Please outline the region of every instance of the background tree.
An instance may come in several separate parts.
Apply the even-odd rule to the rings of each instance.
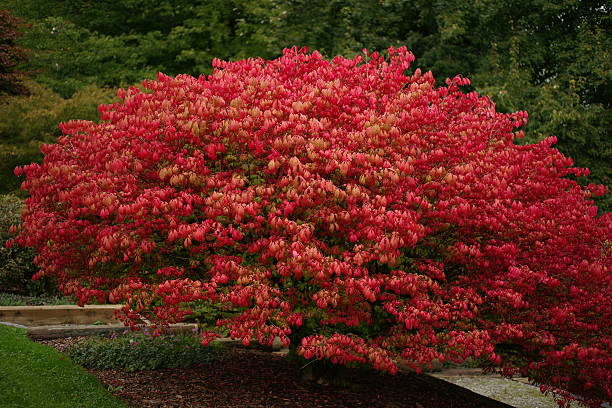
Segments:
[[[21,82],[24,73],[15,68],[26,59],[26,53],[24,49],[16,43],[17,38],[19,34],[19,19],[15,18],[8,10],[0,9],[0,104],[4,95],[14,95],[25,94],[28,92]]]
[[[98,2],[94,8],[89,1],[53,0],[41,8],[38,0],[27,0],[23,2],[6,1],[17,13],[33,23],[22,43],[34,50],[29,65],[40,72],[36,79],[64,97],[69,97],[80,87],[90,84],[109,86],[129,85],[145,78],[152,78],[160,71],[172,75],[183,73],[197,75],[210,72],[212,58],[231,58],[253,56],[270,56],[265,46],[270,41],[257,33],[256,26],[268,24],[270,11],[265,7],[273,3],[234,1],[176,2],[127,1],[118,6],[115,2]],[[278,43],[275,49],[278,55],[284,46]]]

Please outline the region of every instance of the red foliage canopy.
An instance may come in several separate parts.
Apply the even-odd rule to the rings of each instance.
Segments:
[[[501,114],[490,100],[458,89],[470,81],[459,76],[438,88],[431,73],[404,74],[415,57],[404,48],[390,49],[388,60],[376,54],[330,60],[293,48],[276,60],[214,61],[215,72],[209,77],[165,76],[144,83],[145,89],[120,90],[118,103],[100,107],[102,123],[73,121],[60,125],[65,135],[43,148],[44,162],[15,169],[28,175],[22,187],[30,192],[18,243],[36,248],[42,275],[56,275],[64,291],[75,294],[83,304],[91,300],[125,302],[126,319],[143,317],[163,323],[180,321],[193,305],[213,302],[229,313],[217,323],[229,329],[231,337],[268,344],[277,335],[306,358],[325,358],[340,364],[363,363],[394,373],[399,359],[419,367],[433,362],[485,356],[511,374],[514,367],[544,386],[584,395],[592,402],[611,398],[612,214],[598,215],[591,196],[604,193],[602,186],[583,189],[566,176],[588,173],[553,148],[554,136],[534,145],[515,145],[527,113]],[[204,343],[216,336],[207,332]]]

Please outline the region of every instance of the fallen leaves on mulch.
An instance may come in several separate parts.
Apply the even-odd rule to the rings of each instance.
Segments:
[[[370,407],[417,408],[510,408],[510,406],[474,393],[468,390],[429,376],[405,372],[401,372],[395,376],[378,374],[373,372],[358,372],[350,377],[351,388],[302,383],[299,365],[275,353],[249,349],[228,348],[222,361],[189,368],[133,372],[129,373],[118,370],[90,370],[112,393],[120,398],[130,407],[157,408],[243,408],[277,408],[281,407],[310,408]]]

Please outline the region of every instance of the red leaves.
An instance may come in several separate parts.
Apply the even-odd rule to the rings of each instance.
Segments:
[[[603,193],[601,187],[582,188],[565,176],[585,173],[553,148],[554,137],[533,145],[515,146],[527,113],[498,114],[490,100],[458,89],[470,82],[460,76],[437,88],[431,72],[405,74],[414,57],[404,48],[390,49],[388,60],[375,53],[364,58],[324,60],[318,53],[307,54],[293,47],[277,60],[214,61],[215,71],[210,77],[164,76],[143,84],[150,91],[120,90],[118,103],[100,107],[102,124],[74,120],[60,126],[65,135],[43,149],[45,161],[14,170],[27,175],[23,186],[30,194],[17,242],[37,248],[41,274],[55,275],[66,292],[76,293],[82,303],[108,294],[111,302],[126,302],[125,317],[134,323],[142,317],[162,324],[181,320],[194,303],[213,300],[229,317],[218,322],[235,338],[269,344],[276,335],[288,344],[290,336],[303,337],[299,352],[307,358],[328,358],[339,364],[364,363],[394,373],[399,358],[418,368],[437,360],[461,361],[471,356],[485,356],[511,373],[513,364],[538,382],[597,399],[610,398],[612,291],[610,284],[612,218],[609,213],[597,218],[590,196]]]
[[[381,349],[380,346],[373,342],[368,344],[361,338],[339,334],[335,334],[329,337],[319,336],[310,336],[302,339],[301,347],[298,348],[298,353],[307,359],[315,358],[319,360],[325,358],[336,364],[361,363],[367,363],[377,370],[386,371],[394,375],[398,370],[397,366],[385,350]]]

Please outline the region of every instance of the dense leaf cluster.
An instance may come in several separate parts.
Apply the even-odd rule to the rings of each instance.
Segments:
[[[29,193],[17,242],[35,248],[41,275],[57,277],[63,289],[85,303],[93,300],[125,303],[125,319],[133,323],[142,317],[161,325],[182,320],[192,304],[218,305],[225,314],[216,323],[232,337],[268,345],[277,336],[307,359],[316,358],[347,365],[365,364],[394,373],[400,360],[418,369],[436,360],[460,362],[471,357],[485,357],[509,374],[519,371],[544,387],[585,396],[593,406],[611,396],[612,303],[611,270],[612,215],[599,216],[591,198],[604,193],[602,185],[583,188],[568,177],[586,173],[554,148],[554,136],[536,144],[516,145],[527,113],[500,114],[490,99],[459,90],[470,82],[459,76],[438,87],[431,72],[406,74],[414,57],[404,47],[388,50],[388,60],[376,54],[328,60],[293,47],[276,60],[251,59],[234,62],[213,61],[215,71],[209,76],[160,76],[138,88],[118,91],[119,102],[101,107],[101,122],[73,121],[62,124],[63,135],[54,145],[43,145],[44,162],[17,168],[16,175],[27,174],[23,186]],[[219,334],[211,332],[203,335],[205,344]]]

